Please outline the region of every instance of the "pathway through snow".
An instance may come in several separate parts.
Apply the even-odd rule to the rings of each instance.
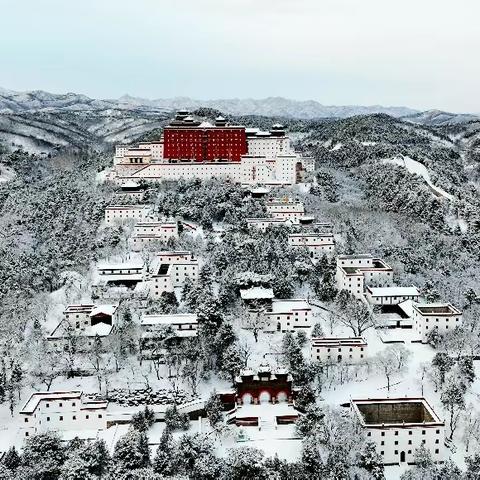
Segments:
[[[427,169],[424,165],[417,161],[405,156],[406,157],[396,157],[384,160],[384,163],[392,163],[406,168],[410,172],[421,176],[435,193],[449,200],[453,200],[454,197],[441,188],[433,184],[431,180],[430,175]]]

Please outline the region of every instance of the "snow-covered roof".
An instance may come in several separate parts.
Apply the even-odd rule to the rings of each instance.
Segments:
[[[68,305],[64,311],[64,314],[75,313],[88,313],[88,314],[93,310],[95,306],[92,304],[70,304],[72,305]]]
[[[320,233],[314,232],[304,232],[302,233],[296,233],[290,234],[287,236],[294,238],[305,238],[309,237],[316,238],[323,238],[325,237],[332,238],[334,237],[333,233],[325,232],[318,232]]]
[[[160,251],[162,252],[158,252],[157,255],[159,257],[178,256],[187,256],[192,257],[192,252],[190,251]]]
[[[97,324],[89,327],[84,330],[83,335],[89,337],[93,337],[97,336],[101,337],[108,336],[111,332],[114,326],[101,322]]]
[[[409,287],[399,287],[396,286],[392,287],[367,287],[367,289],[373,297],[387,297],[394,296],[398,297],[407,296],[419,296],[419,292],[417,288],[413,286]]]
[[[299,310],[312,309],[308,302],[304,299],[275,299],[272,301],[271,312],[274,313],[286,313],[290,312],[294,310]]]
[[[118,307],[118,305],[100,305],[98,306],[97,306],[91,311],[90,316],[91,317],[101,314],[110,315],[110,316],[114,315]]]
[[[133,274],[115,274],[101,275],[98,282],[103,282],[101,283],[105,284],[109,282],[127,281],[132,282],[141,282],[143,279],[143,274],[141,273],[137,273]]]
[[[101,262],[97,264],[97,270],[126,270],[143,269],[144,265],[143,260],[132,260],[124,263],[116,263],[118,264],[113,263]]]
[[[36,392],[31,395],[20,412],[22,414],[30,414],[34,413],[40,401],[45,400],[59,400],[80,399],[82,395],[82,391],[53,391],[51,392]]]
[[[366,341],[361,337],[347,337],[343,338],[331,337],[313,337],[311,340],[312,347],[332,347],[343,346],[362,347],[367,346]]]
[[[406,300],[406,301],[399,303],[398,306],[410,319],[413,315],[413,301],[411,300]]]
[[[240,292],[241,297],[243,300],[264,299],[272,299],[274,296],[272,288],[257,287],[253,287],[248,289],[241,289]]]
[[[160,315],[153,314],[149,315],[143,315],[141,319],[141,326],[156,325],[166,325],[189,324],[197,324],[198,322],[196,314],[162,314]]]
[[[127,181],[121,185],[121,188],[138,188],[140,186],[137,182],[131,181]]]
[[[450,303],[430,303],[426,304],[420,304],[422,305],[414,304],[412,307],[424,316],[429,315],[460,315],[462,312]]]
[[[137,147],[138,148],[129,148],[126,153],[126,155],[132,155],[139,156],[137,155],[143,156],[147,156],[151,154],[150,150],[149,149]]]
[[[74,335],[81,337],[93,337],[97,336],[102,337],[108,336],[111,332],[114,326],[101,322],[93,326],[88,326],[83,329],[74,331]],[[47,338],[47,340],[53,340],[51,341],[62,339],[67,337],[68,329],[71,328],[65,320],[62,320],[56,327],[53,331]]]
[[[106,210],[120,210],[118,209],[125,210],[147,210],[151,207],[150,206],[141,204],[126,204],[128,205],[122,204],[118,204],[120,205],[110,205],[106,207]]]
[[[140,222],[137,222],[134,226],[134,228],[145,227],[151,227],[158,226],[168,228],[174,228],[177,226],[177,222],[172,220],[147,219]]]
[[[250,191],[251,193],[258,194],[266,194],[270,193],[271,190],[269,188],[263,187],[259,187],[255,188],[251,188]]]
[[[286,218],[276,218],[262,217],[260,218],[247,218],[246,221],[248,223],[276,223],[289,223],[289,220]]]

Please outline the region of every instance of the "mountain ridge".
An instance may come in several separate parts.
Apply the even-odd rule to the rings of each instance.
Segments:
[[[69,92],[61,94],[55,94],[39,90],[24,92],[16,92],[0,88],[0,113],[17,113],[39,111],[76,110],[98,110],[111,108],[124,110],[133,108],[150,109],[160,112],[174,111],[180,108],[195,109],[204,107],[217,109],[227,114],[238,115],[282,116],[292,118],[308,119],[323,118],[345,118],[351,116],[378,113],[384,113],[396,117],[418,114],[418,110],[400,106],[384,106],[378,105],[366,106],[346,105],[340,106],[324,105],[314,100],[293,100],[282,97],[268,97],[261,99],[245,98],[202,100],[181,96],[168,99],[157,98],[152,100],[133,96],[126,94],[117,99],[95,99],[86,95]]]

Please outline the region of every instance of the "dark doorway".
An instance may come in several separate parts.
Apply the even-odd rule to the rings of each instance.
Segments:
[[[337,360],[339,362],[343,361],[342,360],[342,355],[338,355]]]
[[[405,451],[401,451],[403,452],[400,452],[400,463],[404,463],[405,461]]]

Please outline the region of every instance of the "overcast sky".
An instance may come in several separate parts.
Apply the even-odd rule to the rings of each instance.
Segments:
[[[202,99],[280,96],[296,99],[314,99],[324,104],[403,105],[421,109],[436,108],[459,112],[480,112],[480,0],[468,0],[212,0],[0,0],[0,87],[19,91],[41,89],[57,93],[72,91],[100,98],[112,98],[127,94],[149,98],[188,96]]]

